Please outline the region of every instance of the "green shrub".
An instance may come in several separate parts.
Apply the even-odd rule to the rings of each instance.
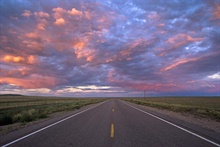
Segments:
[[[71,111],[75,109],[78,109],[89,104],[100,102],[104,100],[105,99],[77,99],[65,98],[67,99],[62,98],[58,99],[39,97],[18,97],[14,98],[3,97],[0,101],[0,126],[5,125],[6,125],[18,122],[23,122],[21,123],[33,121],[43,118],[46,118],[48,115],[56,112],[65,111]],[[5,102],[7,102],[7,104],[11,107],[5,107]]]
[[[26,111],[23,111],[20,113],[15,114],[12,119],[13,119],[13,122],[28,122],[36,120],[40,118],[46,118],[47,116],[47,114],[43,111],[41,111],[33,109],[30,109]]]

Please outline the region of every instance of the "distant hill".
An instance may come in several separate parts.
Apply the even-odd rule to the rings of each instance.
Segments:
[[[25,95],[17,94],[0,94],[0,96],[23,96]]]

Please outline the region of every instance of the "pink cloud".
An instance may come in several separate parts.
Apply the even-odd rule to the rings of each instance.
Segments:
[[[48,25],[48,21],[45,19],[40,19],[39,21],[38,19],[37,29],[40,30],[45,30],[47,25]]]
[[[64,9],[60,7],[55,8],[51,9],[54,11],[54,15],[53,15],[55,19],[61,18],[67,11]]]
[[[84,14],[87,19],[91,19],[92,17],[90,13],[86,11],[85,10]]]
[[[38,39],[39,38],[39,34],[38,36],[37,32],[33,32],[31,33],[26,33],[25,36],[32,39]]]
[[[54,22],[55,25],[62,26],[66,24],[66,22],[63,18],[59,18],[55,20],[57,21]]]
[[[35,64],[38,60],[38,58],[32,55],[31,55],[27,57],[27,63],[31,64]]]
[[[178,61],[177,61],[174,63],[168,66],[163,68],[163,69],[160,70],[163,71],[164,71],[172,69],[178,66],[189,62],[193,62],[198,60],[200,58],[190,58],[188,59],[182,59]]]
[[[34,88],[48,88],[53,87],[62,82],[60,80],[53,77],[44,76],[36,75],[31,75],[30,77],[26,78],[13,78],[3,77],[0,79],[0,83],[3,84],[7,83],[8,84],[15,84],[13,85],[19,86],[23,88],[31,89]]]
[[[43,35],[39,30],[35,30],[35,31],[30,33],[26,33],[23,35],[19,36],[19,38],[20,38],[23,45],[23,47],[28,48],[29,48],[34,52],[35,49],[37,51],[42,50],[45,48],[45,43],[48,42],[49,38],[49,35],[45,33]]]
[[[42,45],[40,46],[42,46],[44,42],[50,40],[50,34],[48,33],[42,33],[41,31],[35,30],[34,32],[26,33],[23,35],[19,36],[20,39],[23,40],[22,42],[27,45],[28,44],[30,43],[31,45],[31,42],[35,42],[39,44],[39,45],[36,46]]]
[[[69,14],[75,16],[73,15],[77,15],[81,16],[82,14],[82,12],[74,8],[73,7],[71,11],[68,11]]]
[[[22,62],[26,60],[23,58],[24,57],[18,56],[17,56],[8,55],[4,56],[2,60],[5,62],[13,62],[17,63],[18,62]]]
[[[106,59],[107,64],[109,62],[117,61],[130,60],[132,59],[132,54],[138,51],[142,51],[144,49],[139,48],[139,46],[144,46],[142,45],[150,44],[150,41],[147,41],[142,39],[139,39],[132,41],[128,43],[127,42],[126,48],[121,50],[119,53],[112,56],[113,55],[107,55],[110,56],[110,57]]]
[[[148,19],[153,20],[158,20],[160,17],[157,12],[153,11],[152,11],[147,15]]]
[[[38,23],[37,24],[37,29],[40,30],[45,30],[47,25],[48,25],[48,21],[47,20],[50,16],[48,13],[44,12],[35,12],[34,14],[36,18]]]
[[[77,58],[81,59],[79,58],[85,58],[87,62],[88,61],[90,62],[93,61],[95,57],[95,53],[94,55],[95,51],[92,49],[88,49],[86,46],[87,42],[80,41],[76,43],[75,42],[73,46],[75,50],[75,53],[77,57]]]
[[[25,40],[21,42],[27,47],[31,49],[39,50],[43,50],[44,48],[44,44],[43,43],[32,40],[27,40],[29,41]]]
[[[187,34],[177,34],[179,35],[175,35],[175,36],[168,39],[167,42],[168,43],[172,44],[177,43],[182,41],[185,42],[192,42],[201,41],[205,39],[203,38],[194,38]]]
[[[194,38],[187,34],[180,34],[179,32],[179,34],[167,39],[166,44],[167,42],[168,47],[166,48],[169,48],[159,54],[161,56],[163,56],[168,53],[176,49],[177,49],[182,46],[188,43],[193,42],[203,41],[205,39],[203,38]]]
[[[26,17],[30,17],[32,15],[31,11],[27,10],[24,10],[24,13],[23,11],[22,16]]]
[[[26,69],[28,68],[23,67],[18,69],[9,70],[2,68],[0,68],[1,74],[2,79],[4,77],[13,77],[28,76],[30,74],[30,70]]]
[[[40,18],[49,18],[50,16],[48,13],[44,12],[34,12],[35,17]]]
[[[2,59],[3,62],[19,63],[22,63],[33,64],[38,62],[38,58],[36,56],[30,55],[26,57],[17,56],[9,55],[5,55]]]

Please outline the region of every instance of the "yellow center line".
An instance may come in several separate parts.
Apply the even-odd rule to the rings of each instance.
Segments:
[[[113,138],[114,138],[114,124],[112,122],[111,126],[111,130],[110,137]]]

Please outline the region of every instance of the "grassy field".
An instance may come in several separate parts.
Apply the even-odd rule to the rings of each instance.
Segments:
[[[106,99],[94,98],[60,98],[44,97],[24,96],[0,96],[0,126],[21,122],[23,123],[37,120],[42,118],[46,118],[49,115],[56,112],[67,111],[75,110],[87,105],[97,103],[105,100]]]
[[[128,98],[123,100],[125,100],[134,103],[147,106],[153,107],[161,109],[165,109],[170,110],[176,112],[184,112],[192,114],[203,117],[209,117],[214,119],[220,121],[220,98],[214,97],[204,97],[200,98],[196,97],[188,98],[178,97],[175,97],[171,98]]]

